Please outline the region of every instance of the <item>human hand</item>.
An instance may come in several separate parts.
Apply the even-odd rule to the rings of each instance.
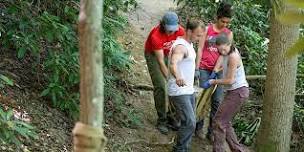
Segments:
[[[200,73],[199,69],[196,69],[195,72],[195,76],[194,77],[195,79],[199,79],[200,77]]]
[[[176,79],[176,84],[180,87],[186,86],[186,84],[184,80],[180,78]]]
[[[218,75],[214,70],[209,76],[208,80],[209,79],[216,79]]]
[[[202,88],[207,89],[211,87],[211,85],[210,80],[208,80],[204,82],[202,86]]]

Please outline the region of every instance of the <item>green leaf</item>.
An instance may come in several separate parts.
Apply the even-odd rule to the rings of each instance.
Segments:
[[[11,117],[12,119],[13,114],[13,110],[11,108],[9,111],[8,109],[6,116],[6,120],[10,120]]]
[[[42,97],[48,95],[50,91],[50,88],[45,89],[41,94],[40,97]]]
[[[277,19],[282,23],[287,24],[293,24],[304,23],[304,14],[302,14],[296,11],[286,11],[288,12],[284,12],[284,13],[279,15],[278,17],[277,15]]]
[[[289,58],[294,56],[301,52],[303,52],[304,48],[304,39],[303,37],[299,39],[294,45],[289,48],[286,52],[287,57],[289,57]]]
[[[15,123],[22,126],[23,127],[27,128],[31,130],[36,129],[34,127],[24,122],[20,121],[16,121]]]
[[[13,80],[12,80],[5,76],[1,74],[0,75],[0,79],[6,83],[7,85],[14,86],[14,84]]]
[[[24,47],[20,47],[22,48],[19,48],[17,55],[18,58],[20,59],[24,57],[26,52],[26,49]]]

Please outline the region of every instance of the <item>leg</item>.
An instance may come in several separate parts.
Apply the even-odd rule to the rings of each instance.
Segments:
[[[207,136],[209,139],[212,133],[212,122],[215,115],[221,102],[223,99],[223,89],[221,85],[218,85],[217,88],[213,94],[211,100],[211,108],[209,120],[209,124]],[[221,79],[223,74],[221,73],[223,72],[219,72],[218,75],[218,79]]]
[[[226,135],[226,140],[229,146],[232,151],[233,152],[238,152],[245,149],[244,148],[239,142],[238,143],[237,137],[230,121],[228,128],[227,126]],[[246,99],[247,99],[249,95],[249,91],[248,88],[242,88],[238,90],[238,94],[237,94],[239,98],[238,101],[239,99],[239,105],[242,105]],[[240,109],[239,107],[238,111]]]
[[[166,112],[166,105],[167,97],[166,81],[162,74],[158,63],[154,54],[147,54],[145,55],[149,72],[153,84],[154,90],[154,99],[156,111],[157,111],[158,119],[157,123],[162,126],[166,126],[167,117]],[[166,132],[166,129],[164,129],[164,132]]]
[[[195,121],[196,123],[195,115],[193,107],[194,103],[193,99],[194,99],[193,95],[184,95],[180,96],[170,97],[170,99],[174,104],[177,114],[181,122],[181,125],[177,133],[177,142],[175,146],[174,147],[174,151],[177,152],[188,152],[189,149],[191,144],[192,135],[195,129]]]
[[[244,96],[244,98],[240,96],[240,91],[247,90],[249,89],[244,87],[232,91],[228,91],[225,97],[223,102],[220,106],[214,118],[213,127],[214,140],[213,149],[214,152],[224,152],[224,143],[226,139],[230,147],[235,151],[239,152],[243,152],[243,150],[237,140],[234,132],[231,128],[231,121],[238,111],[246,98]]]
[[[242,150],[243,149],[242,145],[238,142],[237,137],[230,121],[229,125],[226,130],[226,140],[229,146],[232,151],[233,152],[238,152]]]
[[[200,70],[200,78],[199,82],[201,87],[203,83],[207,80],[208,80],[208,78],[211,72],[207,70]],[[202,130],[204,123],[204,119],[201,120],[196,123],[196,133],[200,134],[198,133]]]

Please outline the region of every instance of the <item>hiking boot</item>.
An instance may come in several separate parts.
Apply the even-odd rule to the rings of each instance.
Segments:
[[[157,129],[161,132],[160,133],[167,135],[169,131],[166,125],[159,125],[161,124],[157,125]]]

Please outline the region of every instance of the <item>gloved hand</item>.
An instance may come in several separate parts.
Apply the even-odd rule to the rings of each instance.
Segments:
[[[207,89],[211,87],[211,85],[210,80],[208,80],[204,82],[202,86],[202,88]]]
[[[216,79],[218,75],[214,70],[209,76],[208,80],[209,79]]]
[[[199,79],[200,77],[200,73],[199,69],[196,69],[195,72],[195,76],[194,77],[195,79]]]

